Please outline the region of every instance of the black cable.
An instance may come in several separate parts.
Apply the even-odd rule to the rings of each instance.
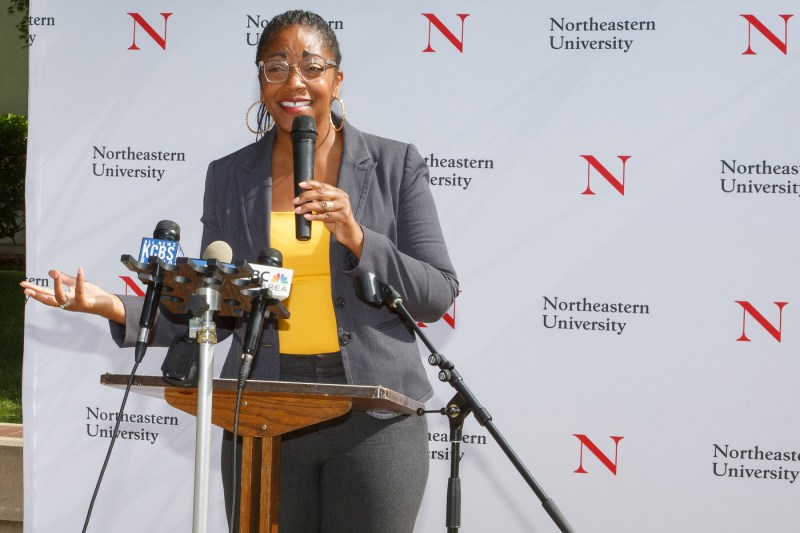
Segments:
[[[118,415],[116,423],[105,459],[99,475],[95,489],[88,509],[82,532],[86,533],[93,509],[104,475],[106,469],[117,437],[120,424],[122,420],[124,411],[130,390],[131,390],[138,366],[140,361],[136,361],[131,372],[124,394]]]

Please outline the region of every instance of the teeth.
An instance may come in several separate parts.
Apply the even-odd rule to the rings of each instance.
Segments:
[[[293,107],[291,108],[309,106],[311,101],[285,102],[280,102],[280,105],[284,107]]]

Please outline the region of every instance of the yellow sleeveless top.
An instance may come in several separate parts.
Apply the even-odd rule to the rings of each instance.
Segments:
[[[329,252],[331,235],[322,222],[312,221],[311,238],[307,241],[298,241],[295,237],[295,212],[271,212],[271,246],[283,253],[283,268],[293,269],[293,279],[289,298],[283,301],[291,314],[290,318],[277,321],[281,353],[294,354],[315,354],[335,352],[339,351],[338,333],[332,301]]]

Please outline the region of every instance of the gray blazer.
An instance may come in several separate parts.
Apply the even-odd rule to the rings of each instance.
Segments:
[[[446,248],[428,181],[428,168],[415,146],[363,133],[345,122],[338,186],[348,193],[356,221],[363,227],[365,239],[360,262],[331,236],[330,261],[332,302],[336,317],[340,347],[348,383],[363,385],[382,385],[420,401],[426,401],[432,394],[413,332],[388,308],[377,309],[360,301],[355,292],[353,278],[363,272],[373,272],[377,278],[397,289],[410,313],[417,321],[432,322],[442,317],[458,293],[458,282]],[[207,173],[202,221],[203,225],[202,250],[212,241],[223,240],[232,246],[234,259],[255,260],[260,250],[269,245],[269,214],[271,210],[271,157],[275,134],[273,130],[262,139],[210,164]],[[268,321],[251,372],[252,379],[278,380],[278,336],[275,322]],[[112,324],[112,334],[120,346],[133,346],[136,341],[142,298],[122,297],[126,310],[127,327]],[[218,321],[218,328],[235,335],[221,375],[229,378],[236,377],[246,320]],[[158,320],[151,334],[151,345],[167,345],[177,332],[186,327],[186,316]]]

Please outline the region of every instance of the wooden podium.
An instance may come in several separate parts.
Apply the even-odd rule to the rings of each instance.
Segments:
[[[387,411],[408,414],[415,413],[423,404],[384,387],[298,383],[267,381],[248,381],[242,396],[238,432],[242,439],[242,475],[240,495],[240,533],[277,533],[280,453],[280,439],[283,434],[342,416],[351,411]],[[178,409],[196,416],[197,408],[197,389],[171,386],[159,376],[136,376],[132,391],[161,399]],[[212,423],[232,432],[238,381],[231,379],[214,379],[213,384]],[[128,375],[104,374],[101,378],[101,384],[124,389],[129,379]]]

